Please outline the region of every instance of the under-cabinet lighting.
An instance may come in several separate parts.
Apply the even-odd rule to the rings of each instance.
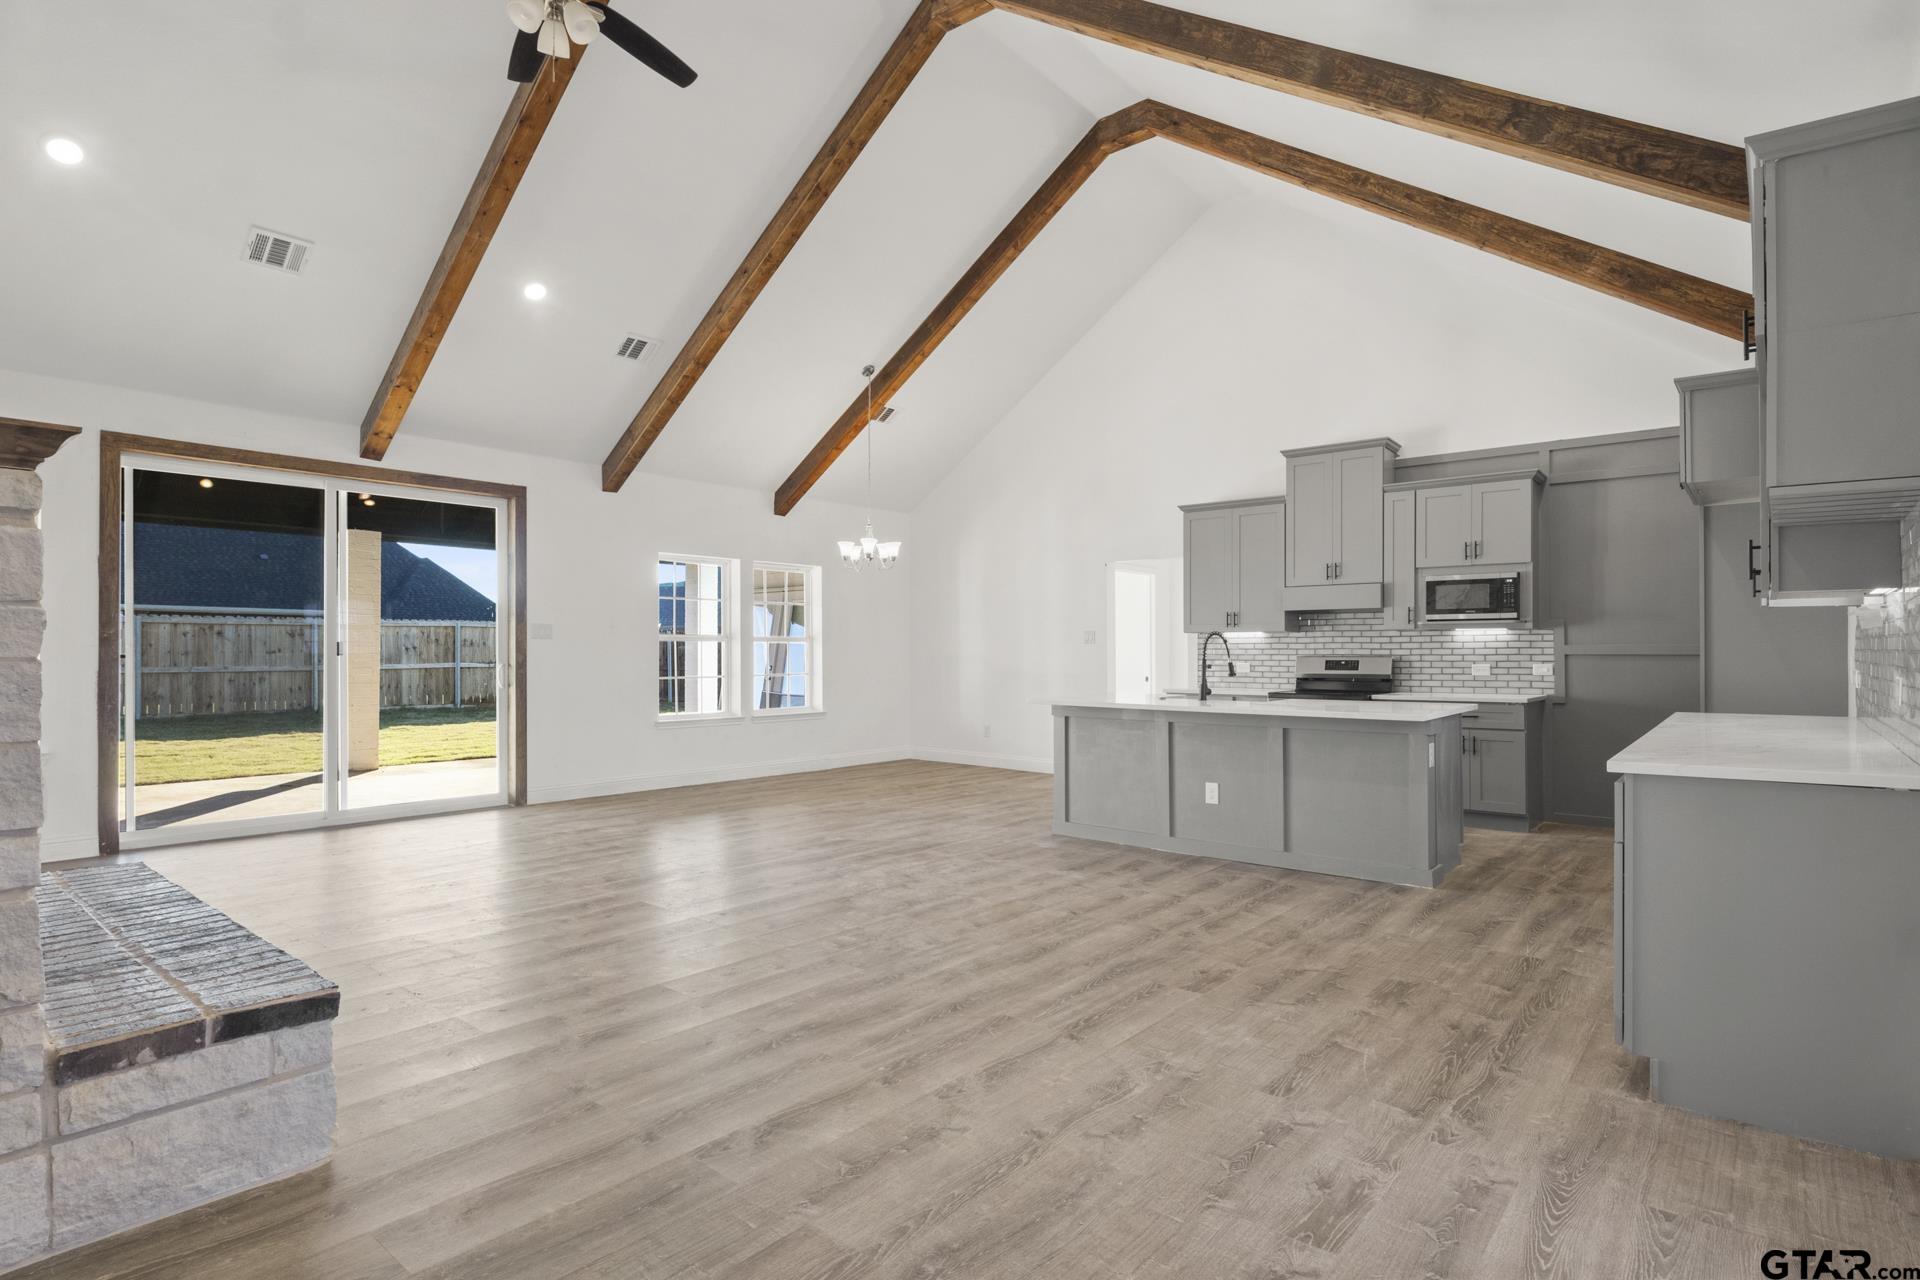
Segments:
[[[215,483],[211,478],[203,477],[198,480],[198,485],[203,489],[211,489]]]

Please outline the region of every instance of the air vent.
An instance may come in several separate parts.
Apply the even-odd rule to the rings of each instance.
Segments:
[[[247,260],[268,269],[289,274],[299,274],[303,269],[313,242],[256,227],[250,230],[246,251]]]
[[[894,407],[890,405],[882,408],[876,416],[877,420],[884,423],[890,421],[896,411]]]
[[[638,362],[653,345],[652,339],[629,333],[621,342],[617,351],[617,357]]]

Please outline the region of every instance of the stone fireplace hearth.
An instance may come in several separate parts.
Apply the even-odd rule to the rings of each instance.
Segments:
[[[330,1033],[340,994],[332,983],[141,863],[110,863],[41,872],[40,648],[43,632],[39,465],[74,429],[0,419],[0,1272],[318,1165],[330,1157],[335,1112]]]

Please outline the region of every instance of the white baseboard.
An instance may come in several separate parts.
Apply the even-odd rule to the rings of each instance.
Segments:
[[[706,784],[746,780],[913,759],[914,753],[902,748],[767,761],[689,771],[603,779],[544,786],[536,784],[529,787],[529,803],[540,804]]]
[[[1053,773],[1053,763],[1050,757],[1033,757],[985,753],[952,751],[941,749],[922,748],[911,751],[911,758],[934,762],[1042,773]]]
[[[39,844],[41,864],[98,857],[100,851],[98,836],[93,833],[81,836],[55,837],[41,836]]]

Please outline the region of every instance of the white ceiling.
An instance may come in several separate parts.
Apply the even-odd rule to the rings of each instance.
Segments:
[[[326,5],[44,4],[7,0],[0,7],[0,366],[358,424],[511,92],[502,74],[511,31],[492,0],[331,0]],[[1149,58],[995,12],[950,35],[648,457],[646,469],[772,490],[859,389],[859,366],[885,358],[1097,116],[1146,95],[1743,288],[1748,237],[1734,221]],[[633,0],[622,6],[702,72],[694,88],[678,91],[607,46],[592,49],[532,165],[390,455],[404,466],[409,438],[446,437],[598,463],[912,9],[912,0]],[[1631,0],[1599,7],[1586,0],[1313,0],[1184,0],[1186,8],[1722,140],[1920,92],[1920,8],[1905,0]],[[1113,158],[907,388],[877,442],[879,504],[910,508],[1206,209],[1272,182],[1156,142]],[[253,222],[317,241],[310,269],[295,280],[247,266],[240,245]],[[817,491],[859,500],[865,455],[856,448]],[[55,131],[87,145],[87,164],[61,170],[38,147]],[[637,366],[613,355],[630,330],[662,340]],[[552,290],[542,305],[519,296],[533,278]],[[1555,283],[1603,309],[1623,304]]]

